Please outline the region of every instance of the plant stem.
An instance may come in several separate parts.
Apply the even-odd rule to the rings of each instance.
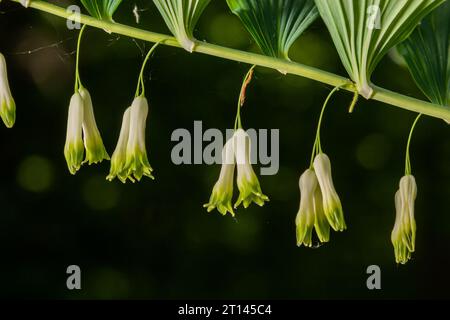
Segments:
[[[80,51],[81,41],[83,34],[84,31],[86,27],[84,24],[80,31],[78,37],[77,47],[76,60],[76,64],[75,81],[75,85],[74,90],[76,94],[81,86],[82,88],[82,86],[79,74],[79,63]]]
[[[157,43],[153,45],[153,46],[149,51],[146,56],[142,65],[138,80],[138,82],[135,97],[137,97],[143,95],[145,95],[145,86],[143,78],[143,74],[147,63],[152,54],[158,46],[160,44],[158,41]],[[141,93],[140,91],[141,88]]]
[[[253,65],[246,74],[242,83],[239,98],[238,97],[237,111],[234,129],[235,131],[238,129],[242,129],[241,113],[241,109],[245,102],[246,96],[246,91],[248,86],[252,79],[253,73],[256,66],[257,65]]]
[[[335,87],[329,94],[326,99],[322,107],[317,127],[316,135],[315,140],[313,147],[310,165],[311,170],[312,169],[315,156],[319,153],[322,153],[320,133],[323,117],[327,106],[330,100],[334,93],[340,90],[340,87]]]
[[[339,86],[343,89],[353,92],[354,88],[353,83],[348,79],[335,74],[312,67],[297,63],[274,58],[258,54],[228,48],[200,41],[197,41],[194,51],[222,58],[279,70],[283,70],[290,74],[301,76],[323,83],[330,85],[334,87]],[[401,108],[418,113],[450,121],[450,108],[423,101],[381,88],[374,86],[374,94],[372,99]],[[174,37],[144,30],[121,24],[104,21],[85,15],[80,15],[80,23],[94,27],[108,30],[114,33],[151,42],[160,42],[165,45],[177,47],[182,47]],[[29,7],[55,15],[64,18],[74,20],[77,18],[64,8],[49,3],[45,1],[32,0]],[[10,0],[16,2],[21,2],[18,0]]]
[[[412,172],[410,158],[410,146],[412,138],[413,133],[416,126],[418,122],[422,115],[423,114],[419,114],[416,118],[411,128],[408,139],[406,150],[405,170],[405,175],[411,175]]]

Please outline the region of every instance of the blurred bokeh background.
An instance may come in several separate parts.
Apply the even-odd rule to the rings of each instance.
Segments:
[[[147,131],[147,143],[150,162],[155,170],[157,180],[125,185],[105,181],[110,163],[83,167],[76,176],[69,175],[63,155],[68,103],[73,90],[74,64],[77,32],[68,30],[65,20],[4,1],[0,4],[0,49],[8,61],[10,83],[17,105],[17,121],[13,130],[0,126],[1,165],[0,178],[0,296],[20,298],[150,298],[154,299],[199,298],[450,298],[450,205],[450,150],[449,127],[442,121],[425,117],[418,125],[412,145],[412,162],[419,189],[416,209],[417,231],[417,251],[407,266],[396,266],[390,239],[394,218],[394,194],[404,170],[404,147],[415,114],[373,101],[361,100],[353,115],[346,113],[352,95],[342,92],[337,94],[327,112],[322,131],[322,144],[332,160],[335,183],[344,206],[349,231],[341,234],[333,233],[331,242],[317,249],[296,248],[294,221],[299,202],[298,177],[308,165],[320,106],[331,88],[309,80],[258,67],[242,118],[246,128],[280,128],[280,170],[278,175],[260,177],[263,190],[272,200],[265,206],[239,210],[237,220],[214,213],[207,214],[203,207],[218,176],[219,166],[174,166],[171,161],[171,133],[178,128],[193,130],[193,120],[202,120],[204,128],[231,128],[234,120],[236,100],[247,65],[167,47],[158,48],[146,74],[148,96],[151,108]],[[90,28],[83,39],[80,71],[83,83],[92,93],[97,122],[109,153],[114,150],[123,112],[133,97],[139,68],[149,44]],[[237,18],[230,13],[224,1],[212,1],[199,23],[196,33],[198,39],[239,49],[258,51]],[[346,75],[323,23],[318,20],[295,44],[291,52],[292,60]],[[423,99],[406,69],[387,56],[378,67],[373,80],[377,85]],[[136,26],[133,9],[136,4],[141,17],[139,27],[158,32],[169,33],[151,0],[124,1],[115,20]],[[69,291],[66,287],[66,267],[72,264],[80,265],[82,272],[82,291]],[[382,291],[369,291],[366,287],[366,268],[373,264],[380,265],[382,273]],[[65,7],[75,1],[51,1]]]

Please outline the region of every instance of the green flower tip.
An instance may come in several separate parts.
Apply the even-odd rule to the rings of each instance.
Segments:
[[[319,241],[323,243],[329,242],[330,236],[330,226],[324,214],[322,201],[322,197],[315,172],[311,169],[307,169],[301,176],[299,182],[301,197],[299,210],[296,217],[296,230],[297,246],[313,247],[313,230],[315,230]]]
[[[216,209],[224,216],[229,212],[233,218],[235,215],[232,205],[233,187],[233,180],[231,180],[231,184],[226,181],[219,180],[214,187],[210,198],[209,202],[202,207],[207,208],[207,211],[210,212]]]
[[[395,196],[395,201],[396,215],[395,224],[391,235],[391,239],[394,249],[396,263],[401,264],[406,264],[411,258],[413,252],[415,252],[416,224],[414,217],[414,203],[417,196],[417,187],[415,179],[412,175],[408,175],[401,178],[399,189]]]
[[[347,227],[345,221],[341,202],[334,186],[332,177],[331,164],[330,160],[326,154],[321,153],[316,156],[313,165],[319,184],[323,201],[323,207],[324,213],[331,227],[336,231],[344,231]]]
[[[14,99],[12,97],[8,99],[4,99],[0,96],[0,115],[4,123],[7,128],[11,128],[14,126],[16,118],[16,107]]]
[[[6,61],[2,53],[0,53],[0,115],[4,123],[7,128],[11,128],[14,126],[16,118],[16,106],[10,90],[7,73],[7,68]]]
[[[145,141],[146,120],[148,115],[148,103],[146,98],[142,96],[136,98],[133,102],[132,106],[127,109],[124,114],[118,143],[112,157],[110,173],[106,179],[110,181],[117,177],[120,181],[124,183],[128,180],[132,182],[139,181],[145,176],[154,179],[153,170],[149,163],[146,150]]]
[[[235,209],[239,207],[242,203],[245,209],[249,207],[252,202],[260,206],[264,206],[265,202],[269,200],[268,196],[264,195],[261,190],[260,184],[255,175],[253,179],[241,181],[238,180],[238,188],[240,192],[238,199],[234,205]],[[239,173],[238,178],[239,180]]]

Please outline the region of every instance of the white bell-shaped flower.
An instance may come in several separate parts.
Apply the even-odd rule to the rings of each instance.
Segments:
[[[396,218],[394,227],[391,236],[391,240],[394,247],[396,262],[402,264],[407,263],[410,259],[412,254],[415,250],[416,226],[414,215],[414,205],[417,194],[417,185],[414,176],[410,175],[405,175],[400,181],[399,189],[395,196]]]
[[[87,162],[89,164],[98,163],[104,160],[110,160],[109,156],[105,148],[99,131],[96,122],[94,114],[93,106],[91,97],[87,89],[82,87],[79,91],[80,94],[83,99],[84,110],[83,115],[83,138],[86,151],[86,157],[83,163]]]
[[[80,93],[75,93],[71,98],[69,107],[66,140],[64,149],[64,153],[68,168],[71,174],[75,174],[80,168],[83,160],[84,151],[83,136],[83,125],[84,103],[83,99]]]
[[[333,183],[331,165],[330,161],[327,155],[323,153],[319,153],[314,160],[314,168],[320,187],[323,199],[323,207],[324,213],[327,218],[330,225],[335,231],[344,231],[346,228],[346,224],[344,218],[343,211],[340,199],[336,191]]]
[[[210,199],[208,203],[203,206],[210,212],[216,208],[222,215],[226,215],[228,211],[233,216],[235,216],[232,205],[233,189],[235,166],[235,160],[234,141],[232,137],[225,145],[222,151],[222,165],[219,178],[214,187]]]
[[[265,201],[269,201],[269,198],[263,194],[257,177],[252,167],[251,160],[251,140],[248,134],[242,129],[238,129],[235,133],[233,137],[235,145],[235,152],[237,168],[237,184],[240,194],[238,199],[234,206],[236,209],[242,202],[245,209],[253,202],[260,206],[264,205]]]

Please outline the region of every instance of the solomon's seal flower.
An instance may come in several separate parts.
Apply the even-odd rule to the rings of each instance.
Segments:
[[[240,194],[238,199],[234,206],[236,209],[242,202],[245,209],[253,202],[260,206],[264,205],[265,201],[269,201],[269,198],[263,194],[257,177],[252,167],[250,158],[251,146],[251,141],[249,135],[242,129],[238,129],[233,136],[235,148],[235,152],[237,167],[237,184]]]
[[[15,115],[16,109],[15,102],[12,96],[8,82],[6,61],[4,57],[0,52],[0,115],[4,123],[8,128],[12,128],[15,122],[16,114]]]
[[[64,149],[64,153],[69,170],[71,174],[75,174],[80,168],[83,160],[84,150],[82,135],[83,118],[84,108],[84,102],[82,97],[80,93],[75,93],[72,97],[70,101],[68,116],[67,132],[65,145]]]
[[[328,242],[329,240],[330,227],[324,214],[322,202],[322,197],[315,172],[311,169],[307,169],[300,178],[299,185],[301,194],[300,207],[296,219],[296,229],[297,245],[299,246],[304,245],[308,247],[313,247],[312,236],[313,227],[315,229],[320,242]]]
[[[396,262],[402,264],[406,264],[411,257],[411,255],[415,250],[416,226],[414,215],[414,204],[417,194],[417,185],[414,176],[410,175],[406,175],[401,179],[399,189],[395,196],[396,218],[394,228],[391,235],[391,240],[394,247]]]
[[[314,227],[315,217],[314,199],[316,188],[317,190],[318,184],[317,179],[313,170],[309,169],[300,177],[299,184],[301,194],[300,207],[295,221],[296,225],[296,231],[297,245],[300,246],[303,244],[308,247],[312,247],[312,231]]]
[[[83,125],[84,143],[86,150],[86,157],[83,163],[87,162],[89,165],[95,163],[101,162],[104,160],[110,160],[109,156],[105,148],[99,131],[96,123],[93,108],[91,97],[87,89],[82,87],[79,91],[80,94],[83,99],[84,108],[83,117]]]
[[[330,161],[327,155],[323,153],[319,153],[314,160],[314,168],[320,187],[323,199],[323,207],[324,213],[327,218],[330,225],[335,231],[344,231],[346,228],[346,224],[344,219],[342,206],[338,195],[335,189],[332,178],[331,165]]]
[[[233,190],[234,174],[235,170],[235,166],[234,143],[232,137],[225,145],[222,151],[222,165],[219,178],[214,186],[209,202],[203,206],[207,209],[208,213],[217,208],[220,213],[225,216],[229,212],[234,218],[235,214],[232,205]]]
[[[149,109],[147,100],[144,96],[140,96],[135,98],[132,104],[130,112],[130,128],[127,146],[126,159],[126,168],[128,178],[132,175],[136,180],[140,181],[143,176],[146,176],[154,180],[152,173],[153,170],[149,163],[147,156],[145,141],[146,121]]]
[[[123,183],[125,183],[127,179],[127,173],[125,169],[126,157],[126,153],[130,128],[130,117],[131,107],[128,107],[124,113],[118,142],[115,150],[112,156],[111,160],[111,164],[110,173],[106,179],[112,181],[116,177]],[[134,182],[134,178],[130,177],[130,181]]]

